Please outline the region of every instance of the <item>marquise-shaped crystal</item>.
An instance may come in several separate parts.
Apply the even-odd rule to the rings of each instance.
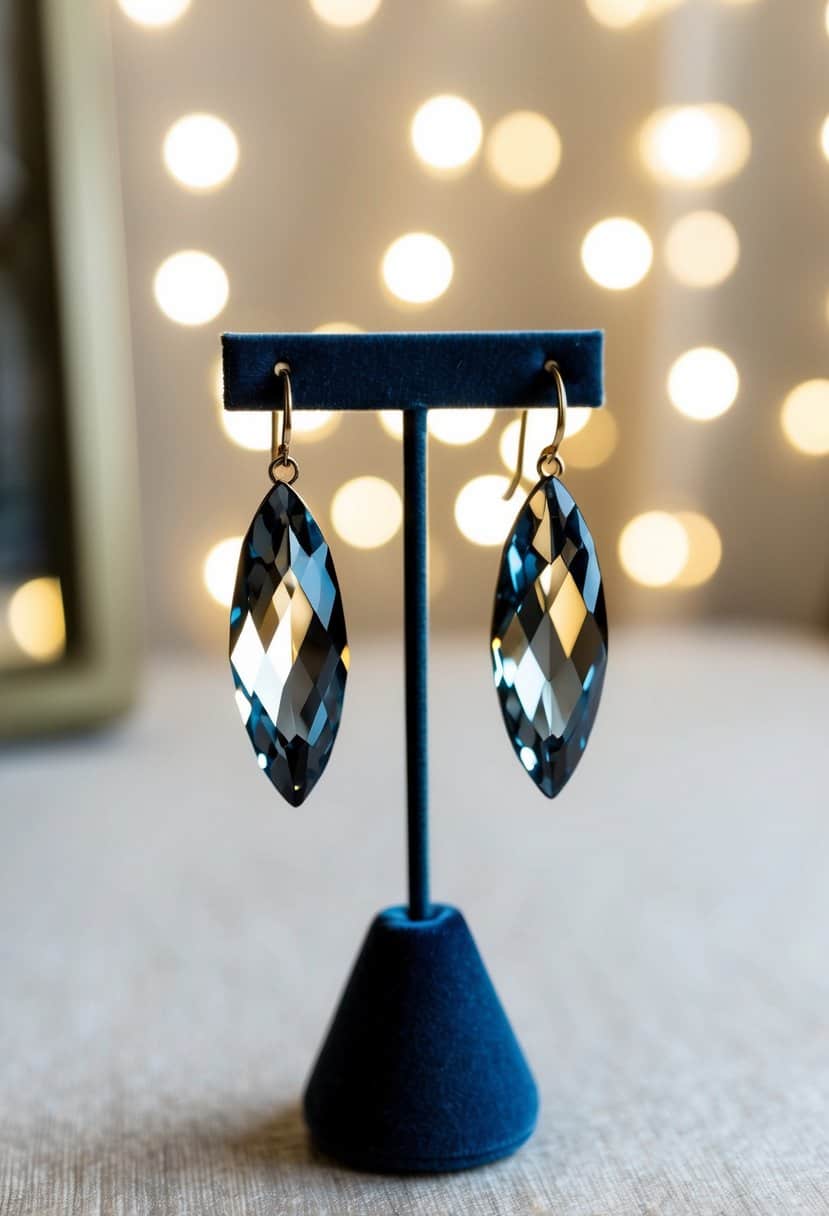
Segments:
[[[597,711],[606,669],[608,634],[603,586],[594,541],[574,500],[558,479],[550,476],[537,483],[518,515],[504,547],[495,598],[491,643],[495,683],[507,732],[521,764],[546,797],[555,797],[570,778],[585,748]]]
[[[262,502],[243,541],[231,610],[229,655],[239,710],[259,763],[279,792],[295,807],[302,803],[327,766],[340,722],[349,657],[341,596],[331,555],[317,523],[297,493],[286,483],[277,483]]]

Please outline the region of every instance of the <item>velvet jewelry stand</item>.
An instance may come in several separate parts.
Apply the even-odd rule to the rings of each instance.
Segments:
[[[352,1167],[384,1173],[449,1171],[480,1165],[509,1155],[531,1136],[538,1116],[536,1085],[461,912],[430,900],[428,864],[428,732],[427,687],[428,611],[427,417],[429,408],[530,407],[554,404],[555,386],[543,367],[550,357],[559,363],[571,403],[598,407],[603,397],[603,343],[600,331],[566,332],[330,335],[306,334],[226,334],[223,339],[225,409],[279,410],[282,390],[273,368],[279,360],[290,364],[295,408],[346,410],[401,409],[404,413],[404,509],[407,789],[409,905],[385,909],[374,918],[354,965],[305,1089],[304,1112],[313,1141],[321,1151]]]

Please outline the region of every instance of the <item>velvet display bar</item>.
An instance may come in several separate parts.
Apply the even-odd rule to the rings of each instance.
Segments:
[[[223,341],[224,403],[227,410],[272,410],[281,404],[281,387],[273,373],[275,363],[282,360],[291,366],[294,406],[301,409],[354,410],[440,408],[464,406],[548,406],[555,403],[555,386],[544,370],[545,361],[552,358],[560,365],[570,404],[595,407],[603,404],[603,335],[601,331],[491,332],[354,334],[224,334]]]
[[[543,367],[549,358],[558,362],[571,403],[595,407],[603,402],[603,336],[599,331],[551,332],[364,334],[228,334],[223,337],[224,398],[227,410],[273,410],[282,408],[282,386],[273,369],[277,361],[289,364],[296,409],[367,410],[391,408],[404,411],[403,453],[408,904],[378,913],[358,955],[306,1087],[303,1110],[313,1139],[320,1150],[353,1167],[384,1172],[438,1172],[480,1165],[512,1153],[533,1133],[539,1104],[534,1080],[464,919],[456,908],[431,901],[429,880],[428,649],[428,409],[554,405],[556,384]]]

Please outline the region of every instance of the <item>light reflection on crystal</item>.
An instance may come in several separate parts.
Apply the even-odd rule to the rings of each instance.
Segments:
[[[295,490],[281,482],[264,498],[243,541],[230,620],[230,658],[239,711],[257,755],[257,762],[281,794],[294,806],[301,804],[325,770],[339,725],[349,659],[341,597],[331,555],[319,527]]]
[[[607,623],[602,581],[593,539],[580,512],[566,488],[555,478],[546,478],[533,489],[515,521],[504,547],[496,595],[491,640],[494,678],[507,731],[521,764],[545,795],[555,798],[572,774],[587,743],[600,700],[607,659]]]

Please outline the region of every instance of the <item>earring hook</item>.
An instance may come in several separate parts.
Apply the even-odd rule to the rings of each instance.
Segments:
[[[271,445],[271,458],[268,471],[272,482],[284,481],[290,485],[299,477],[299,468],[297,463],[289,453],[292,431],[293,398],[289,363],[279,362],[274,365],[274,374],[282,380],[283,402],[280,420],[280,411],[276,410],[272,411]],[[280,468],[290,469],[290,476],[280,479],[275,472]]]
[[[559,366],[553,359],[545,361],[544,369],[553,379],[556,385],[557,403],[557,412],[556,427],[552,443],[544,447],[540,452],[536,467],[539,476],[549,475],[557,477],[563,476],[565,469],[564,461],[557,453],[565,434],[566,428],[567,398],[565,385]],[[526,408],[521,414],[518,442],[518,451],[515,471],[509,485],[502,498],[507,501],[513,496],[522,478],[528,415]],[[555,461],[554,469],[547,471],[545,466]]]

